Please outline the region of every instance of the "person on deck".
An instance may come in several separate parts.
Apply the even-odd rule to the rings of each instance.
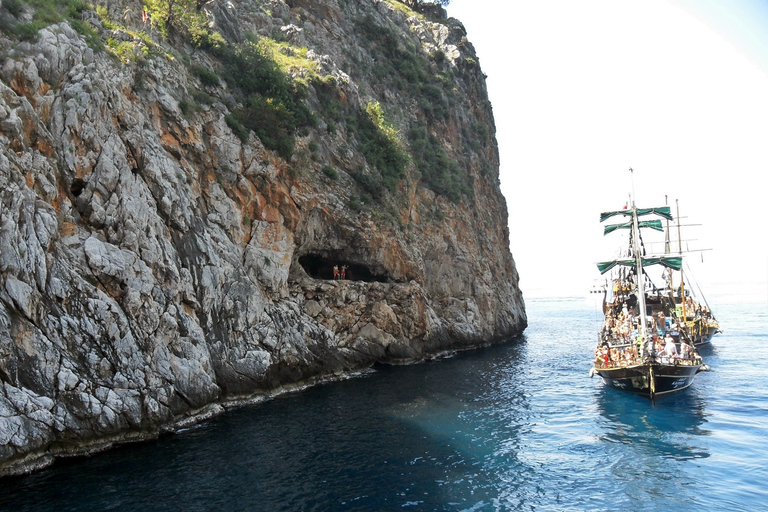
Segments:
[[[667,335],[665,339],[665,343],[664,352],[668,357],[673,358],[678,355],[677,349],[673,339],[671,336]]]
[[[683,359],[689,359],[690,357],[690,351],[691,353],[690,347],[687,343],[683,342],[681,342],[680,349],[680,357]]]

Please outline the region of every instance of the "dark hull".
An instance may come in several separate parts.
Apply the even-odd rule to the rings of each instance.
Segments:
[[[694,346],[699,346],[708,344],[711,340],[714,335],[721,331],[717,327],[707,326],[703,326],[693,333]]]
[[[701,365],[677,365],[657,363],[646,363],[627,367],[607,368],[596,368],[595,372],[601,377],[606,385],[630,393],[642,395],[651,398],[661,396],[684,389],[691,385],[696,374],[700,371]]]

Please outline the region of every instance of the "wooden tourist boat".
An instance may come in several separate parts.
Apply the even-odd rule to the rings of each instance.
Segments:
[[[597,264],[602,275],[608,274],[603,290],[603,312],[605,316],[595,352],[594,366],[590,373],[599,375],[607,385],[620,390],[653,398],[684,389],[690,386],[698,373],[708,368],[697,351],[697,346],[708,342],[719,329],[716,321],[707,306],[694,299],[686,287],[683,277],[683,252],[672,255],[669,250],[669,221],[673,221],[669,206],[639,210],[631,199],[631,208],[601,214],[601,223],[613,217],[623,217],[625,222],[604,226],[604,235],[622,229],[629,230],[629,243],[617,259]],[[661,218],[667,220],[665,252],[656,256],[646,254],[640,230],[648,229],[665,231]],[[653,266],[663,267],[661,278],[665,283],[658,288],[646,269]]]

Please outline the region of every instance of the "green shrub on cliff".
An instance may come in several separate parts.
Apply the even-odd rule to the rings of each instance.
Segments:
[[[198,47],[217,48],[227,43],[218,32],[211,31],[208,25],[209,21],[206,15],[200,10],[205,2],[198,0],[144,0],[152,26],[156,28],[166,37],[175,33],[180,35],[185,39]]]
[[[284,74],[288,76],[294,77],[293,80],[300,83],[305,86],[310,82],[318,78],[317,67],[317,63],[307,58],[309,49],[305,47],[297,47],[285,42],[280,42],[270,38],[261,38],[256,43],[257,47],[262,55],[273,61]]]
[[[460,168],[456,161],[450,158],[441,145],[439,140],[427,130],[425,125],[419,124],[409,130],[408,138],[415,164],[422,174],[423,182],[432,190],[456,203],[460,201],[463,195],[471,198],[473,194],[472,182],[470,177]]]
[[[223,64],[222,76],[228,83],[236,88],[238,105],[231,108],[233,114],[227,117],[227,122],[233,130],[242,140],[246,140],[250,130],[254,131],[265,146],[276,151],[285,158],[290,158],[295,144],[294,135],[298,127],[315,125],[316,120],[312,112],[303,101],[306,91],[291,81],[272,57],[269,46],[256,44],[249,41],[238,48],[224,47],[214,52]]]
[[[405,167],[408,157],[402,146],[397,130],[385,119],[381,105],[377,102],[370,102],[364,111],[359,112],[347,120],[348,131],[355,133],[359,141],[359,148],[370,165],[375,168],[375,174],[353,173],[353,176],[363,189],[375,197],[381,197],[384,188],[394,193],[400,180],[405,177]]]
[[[17,17],[23,12],[23,2],[20,0],[6,0],[2,2],[2,5],[12,16]]]
[[[331,166],[326,164],[322,168],[322,172],[331,179],[335,180],[338,179],[338,174],[336,170],[332,167]]]
[[[192,65],[190,70],[194,75],[198,77],[202,84],[206,86],[215,86],[219,85],[220,81],[218,76],[215,72],[211,70],[206,67],[199,64]]]
[[[374,67],[372,71],[377,78],[391,80],[399,89],[417,91],[421,84],[429,79],[429,66],[427,60],[410,41],[404,40],[391,29],[378,24],[371,15],[367,15],[357,21],[357,30],[362,36],[361,40],[366,44],[376,60]]]
[[[408,37],[404,37],[393,28],[379,24],[373,16],[368,15],[357,20],[357,30],[375,62],[373,73],[377,80],[385,86],[393,86],[412,96],[422,113],[421,120],[409,130],[408,135],[413,163],[421,173],[423,185],[454,202],[459,202],[463,196],[472,197],[473,193],[471,179],[454,160],[449,157],[436,138],[428,133],[427,126],[449,121],[451,117],[452,81],[451,71],[445,69],[446,55],[441,51],[434,51],[430,54],[413,44]],[[364,152],[368,149],[373,155],[373,159],[383,158],[382,149],[372,150],[363,145]],[[395,173],[387,175],[382,170],[382,180],[392,184],[391,178]],[[415,1],[408,4],[412,7],[419,3]],[[367,161],[373,160],[366,154]]]
[[[321,79],[316,76],[311,83],[315,91],[318,102],[319,109],[319,113],[325,121],[327,125],[327,131],[330,133],[335,133],[337,126],[345,117],[345,107],[341,99],[336,79],[333,75],[329,75]]]
[[[130,41],[118,41],[111,37],[106,40],[106,47],[110,53],[117,57],[122,63],[137,62],[144,60],[149,54],[149,49],[145,46],[139,46]]]
[[[75,30],[85,36],[91,46],[98,50],[102,47],[93,28],[82,21],[82,12],[93,7],[82,0],[66,0],[62,1],[46,0],[13,0],[9,2],[7,0],[1,3],[13,16],[18,17],[24,10],[25,5],[31,7],[34,13],[31,21],[4,24],[0,29],[23,40],[32,40],[41,29],[53,24],[63,21],[68,21]]]

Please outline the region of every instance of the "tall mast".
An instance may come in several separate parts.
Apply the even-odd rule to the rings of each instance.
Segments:
[[[684,283],[683,269],[681,265],[680,272],[680,281],[681,279],[680,288],[681,292],[682,314],[682,321],[686,323],[686,303]],[[679,202],[676,198],[676,207],[677,223],[679,246],[679,253],[682,258],[682,245],[681,230],[680,221],[679,206]]]
[[[665,281],[669,290],[670,300],[674,307],[673,282],[673,275],[671,269],[666,269],[668,270],[664,274]],[[669,219],[667,217],[666,221],[665,238],[665,245],[664,254],[668,255],[671,254],[670,229]],[[668,197],[669,196],[665,195],[665,206],[668,206]]]
[[[639,308],[640,335],[643,341],[643,349],[645,346],[646,338],[647,334],[646,329],[646,308],[644,282],[644,273],[642,265],[642,253],[640,243],[640,236],[637,210],[634,198],[634,174],[632,168],[629,168],[632,178],[632,189],[633,194],[632,201],[632,222],[633,242],[632,247],[636,262],[636,271]]]
[[[669,255],[671,251],[670,246],[670,240],[669,221],[670,220],[666,219],[665,242],[665,249],[664,253]],[[665,206],[668,205],[668,197],[669,196],[665,195]]]
[[[636,260],[637,278],[637,284],[639,307],[639,312],[640,332],[643,342],[643,346],[645,346],[646,336],[646,308],[644,282],[644,273],[642,263],[642,253],[640,245],[639,236],[640,236],[637,212],[637,209],[633,198],[632,205],[632,219],[633,241],[633,252]]]

